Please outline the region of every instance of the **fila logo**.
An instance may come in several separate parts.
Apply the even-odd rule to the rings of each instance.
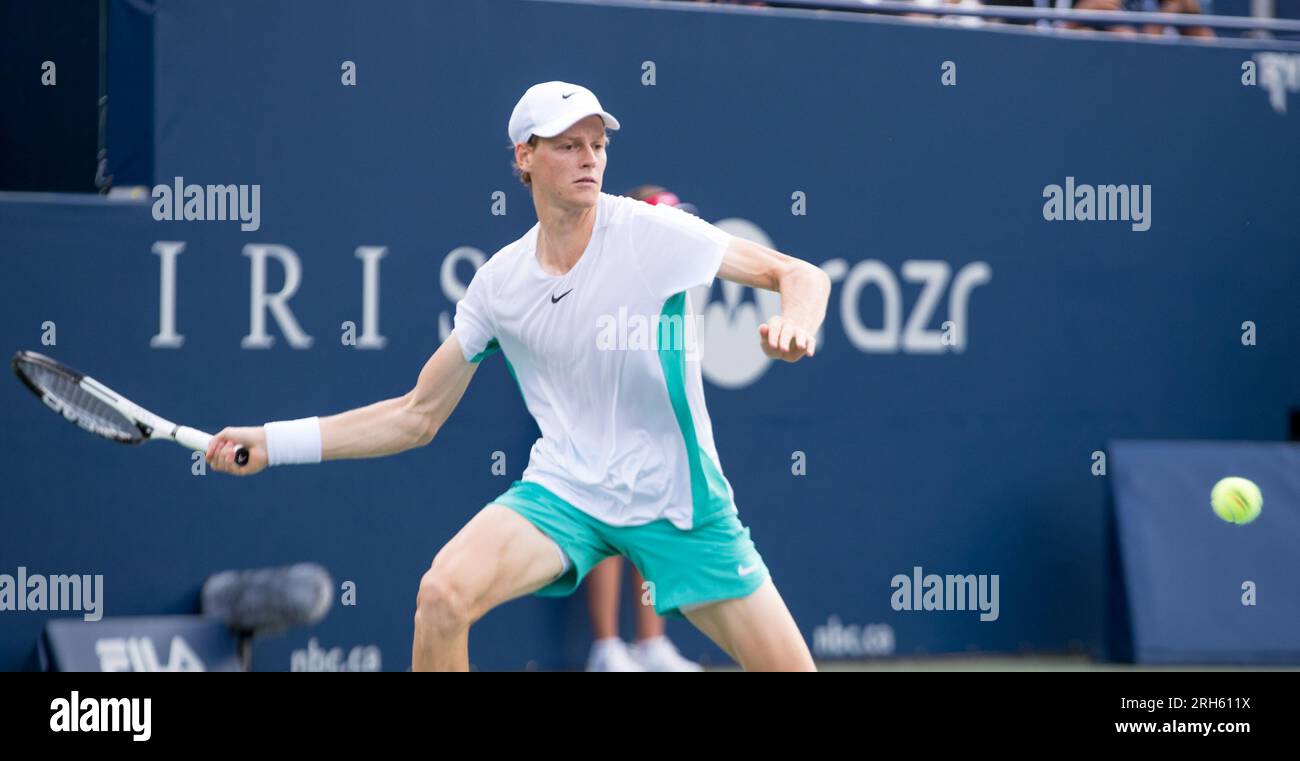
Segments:
[[[151,637],[104,638],[96,641],[94,648],[100,663],[100,670],[104,672],[201,672],[206,671],[204,664],[193,650],[181,636],[175,635],[169,644],[169,654],[166,662],[161,662]]]

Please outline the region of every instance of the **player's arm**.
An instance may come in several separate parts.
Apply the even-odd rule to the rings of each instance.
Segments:
[[[385,456],[429,444],[460,401],[478,365],[465,359],[454,331],[425,364],[414,387],[405,394],[331,416],[305,420],[268,424],[278,426],[273,433],[277,458],[286,462],[305,462]],[[256,473],[268,465],[268,426],[253,427],[227,428],[215,435],[207,452],[208,461],[217,472],[245,475]],[[249,448],[249,462],[243,467],[234,466],[232,460],[236,443]]]
[[[816,345],[815,337],[824,319],[831,288],[830,279],[821,269],[807,262],[742,238],[732,236],[717,276],[740,284],[777,292],[781,295],[781,315],[771,316],[759,329],[759,340],[765,354],[771,358],[794,362],[805,355],[814,356]]]

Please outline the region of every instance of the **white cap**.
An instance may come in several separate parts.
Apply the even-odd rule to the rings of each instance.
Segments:
[[[552,81],[537,84],[529,88],[514,107],[507,129],[513,144],[526,143],[531,135],[547,138],[556,136],[584,118],[593,114],[601,116],[607,129],[617,131],[620,127],[618,120],[602,108],[595,95],[585,87],[559,81]]]

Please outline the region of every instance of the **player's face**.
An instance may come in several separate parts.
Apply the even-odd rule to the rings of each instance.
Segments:
[[[542,139],[533,153],[531,167],[532,180],[542,191],[561,202],[576,206],[593,206],[597,201],[603,182],[603,174],[607,163],[606,145],[607,141],[603,121],[597,114],[585,118],[554,138]]]

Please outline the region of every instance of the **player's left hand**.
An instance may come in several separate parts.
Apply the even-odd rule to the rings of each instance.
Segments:
[[[759,326],[760,345],[765,355],[772,359],[779,359],[789,362],[795,362],[805,356],[811,357],[815,354],[816,337],[803,328],[778,316],[769,319],[767,323]]]

